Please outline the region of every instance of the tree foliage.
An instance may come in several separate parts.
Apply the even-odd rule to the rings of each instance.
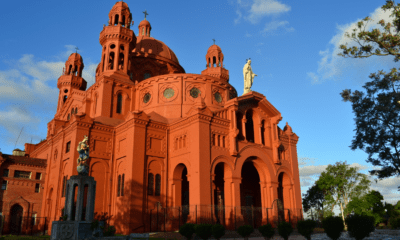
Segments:
[[[332,212],[335,205],[339,206],[342,212],[342,217],[344,222],[344,216],[343,209],[346,209],[347,204],[353,199],[357,196],[365,194],[369,188],[371,182],[370,181],[365,174],[359,173],[357,167],[351,167],[345,162],[338,162],[334,165],[329,165],[323,173],[322,171],[320,178],[316,182],[317,186],[324,192],[325,199],[327,204],[332,204]]]
[[[375,221],[375,224],[377,224],[384,221],[383,217],[385,213],[386,212],[382,201],[384,197],[377,191],[373,190],[369,192],[369,193],[362,197],[356,197],[348,203],[347,207],[346,212],[361,215],[365,215],[374,217]]]
[[[314,185],[310,188],[308,190],[306,194],[303,194],[303,199],[302,204],[303,202],[303,208],[304,212],[307,212],[311,210],[310,216],[311,215],[316,215],[316,219],[318,219],[322,220],[323,218],[323,214],[325,198],[323,191],[318,187],[316,183],[314,183]],[[314,214],[311,209],[315,209],[315,210]]]
[[[374,80],[367,83],[362,87],[366,89],[366,95],[362,92],[356,91],[352,94],[350,89],[343,90],[341,94],[343,101],[351,101],[353,110],[356,115],[356,134],[352,142],[351,149],[354,150],[358,148],[364,151],[369,155],[366,161],[376,166],[380,166],[380,169],[370,171],[371,174],[376,176],[380,179],[387,178],[393,176],[400,176],[400,95],[399,91],[400,85],[400,73],[394,68],[388,73],[381,70],[376,73],[372,73],[369,77]],[[372,20],[368,17],[359,22],[357,28],[350,34],[346,32],[346,36],[358,44],[358,46],[347,47],[347,44],[339,47],[344,52],[337,54],[342,57],[363,58],[375,55],[380,56],[393,55],[395,63],[400,60],[400,5],[391,0],[387,0],[385,5],[381,6],[384,11],[392,11],[393,22],[387,22],[381,19],[378,23],[383,27],[383,32],[379,29],[366,30],[367,24]]]

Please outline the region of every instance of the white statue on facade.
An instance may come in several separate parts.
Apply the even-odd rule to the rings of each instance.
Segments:
[[[247,93],[251,92],[251,87],[253,83],[254,77],[257,76],[257,75],[253,73],[251,66],[251,61],[252,60],[248,59],[246,64],[245,64],[243,69],[244,81],[244,91],[243,95]]]

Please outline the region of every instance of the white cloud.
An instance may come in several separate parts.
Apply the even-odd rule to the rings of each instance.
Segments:
[[[238,24],[239,23],[241,18],[242,18],[242,14],[240,10],[237,10],[236,13],[238,16],[234,21],[235,24]]]
[[[397,66],[393,60],[393,56],[381,57],[372,57],[359,59],[349,58],[344,58],[337,55],[343,51],[339,47],[343,44],[349,46],[360,46],[345,35],[346,32],[351,34],[356,27],[357,29],[357,23],[363,19],[357,19],[357,20],[347,24],[337,25],[337,33],[329,42],[330,46],[325,50],[319,52],[320,58],[318,62],[318,68],[316,72],[307,72],[308,76],[314,84],[323,82],[329,79],[339,80],[344,77],[351,79],[353,79],[359,83],[362,83],[369,79],[368,77],[370,73],[379,71],[383,65],[389,69]],[[390,16],[392,11],[383,11],[380,7],[370,14],[372,20],[368,24],[366,30],[377,28],[382,30],[382,27],[376,23],[382,19],[386,22],[390,22],[394,19]]]
[[[32,55],[26,54],[17,60],[8,60],[2,61],[10,66],[7,70],[0,71],[0,126],[1,138],[5,145],[14,145],[16,139],[22,127],[24,127],[25,135],[22,135],[18,143],[30,142],[30,137],[37,141],[45,137],[46,133],[42,133],[38,127],[39,124],[46,124],[52,117],[56,113],[59,89],[56,86],[57,81],[60,76],[71,51],[76,46],[66,45],[67,51],[57,57],[65,60],[63,61],[43,61],[38,60]],[[88,83],[88,87],[92,85],[95,81],[95,70],[98,64],[88,63],[83,71],[83,76]]]
[[[276,16],[282,13],[284,13],[290,11],[291,7],[287,5],[283,4],[276,0],[254,0],[254,1],[249,12],[249,15],[246,17],[250,22],[254,24],[258,22],[261,18],[265,16],[274,15]]]
[[[294,28],[292,27],[288,27],[289,22],[287,21],[271,21],[273,22],[266,23],[264,28],[261,32],[263,33],[274,32],[275,30],[283,28],[286,32],[290,32],[294,31]]]

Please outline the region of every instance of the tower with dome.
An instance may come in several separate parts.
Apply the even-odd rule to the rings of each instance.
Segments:
[[[166,230],[174,230],[185,222],[196,222],[207,220],[223,224],[227,227],[246,223],[260,225],[281,217],[291,221],[302,218],[302,207],[296,144],[299,139],[288,124],[282,131],[277,125],[282,119],[281,114],[263,95],[255,91],[239,96],[229,81],[229,72],[224,65],[224,55],[218,45],[212,44],[206,52],[206,68],[199,74],[187,74],[175,54],[165,43],[152,37],[152,26],[146,18],[138,25],[137,34],[132,29],[132,15],[126,2],[119,1],[110,10],[108,25],[100,32],[101,58],[96,70],[95,83],[87,89],[87,82],[82,78],[83,57],[75,52],[66,61],[63,73],[58,80],[59,95],[57,110],[53,119],[49,122],[46,140],[38,144],[25,144],[25,153],[34,158],[47,159],[46,178],[40,215],[54,221],[59,219],[65,204],[66,180],[77,173],[77,159],[79,155],[75,148],[84,136],[88,136],[90,148],[89,173],[96,180],[95,212],[112,216],[110,224],[115,226],[118,233],[147,232],[156,226],[154,213],[165,211],[168,217],[165,221]]]

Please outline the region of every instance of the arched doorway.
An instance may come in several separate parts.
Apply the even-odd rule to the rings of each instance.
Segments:
[[[10,224],[10,233],[15,235],[19,235],[21,231],[22,220],[23,212],[23,207],[18,204],[14,204],[16,205],[13,205],[10,211],[10,217],[11,215]]]
[[[189,201],[189,183],[187,177],[187,169],[188,168],[184,167],[181,178],[182,179],[181,192],[181,196],[182,214],[182,219],[183,223],[186,223],[188,215],[189,215],[189,206],[190,208]]]
[[[279,217],[284,219],[289,222],[289,212],[291,208],[292,201],[290,197],[290,190],[289,190],[291,186],[290,178],[288,174],[281,172],[278,176],[278,187],[277,191],[278,195],[278,198],[282,205],[284,210],[284,213],[280,212],[280,213]],[[282,214],[283,215],[285,216],[283,218]]]
[[[246,113],[246,122],[245,126],[246,134],[246,140],[254,143],[254,129],[253,116],[253,112],[252,110],[248,110]]]
[[[244,218],[245,224],[251,225],[255,228],[259,227],[261,223],[262,211],[261,204],[260,179],[259,174],[257,170],[254,165],[253,161],[248,160],[243,164],[241,172],[242,182],[240,188],[241,198],[242,214]]]
[[[216,219],[216,223],[225,225],[224,224],[225,216],[224,217],[225,213],[224,208],[225,204],[224,179],[224,167],[223,163],[220,163],[216,165],[215,170],[215,178],[213,184],[214,197],[213,202],[214,207],[215,205],[214,212]]]

